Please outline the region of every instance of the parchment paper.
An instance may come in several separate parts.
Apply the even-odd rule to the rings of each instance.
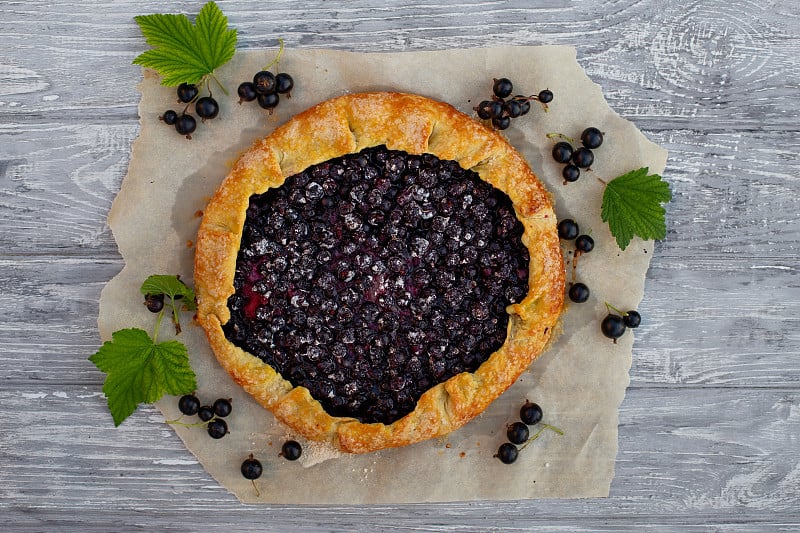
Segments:
[[[279,69],[291,73],[297,83],[290,99],[283,99],[271,117],[254,102],[243,104],[212,86],[221,107],[220,117],[199,125],[192,141],[184,139],[157,118],[170,107],[180,112],[173,88],[162,87],[153,72],[145,71],[141,89],[141,132],[134,144],[129,170],[108,218],[126,266],[104,289],[100,303],[99,329],[105,341],[114,330],[127,327],[153,328],[153,316],[143,309],[138,287],[150,273],[177,274],[192,283],[193,243],[201,211],[240,151],[298,112],[321,101],[350,91],[389,90],[411,92],[442,100],[471,115],[476,104],[491,95],[491,78],[508,77],[514,82],[515,94],[535,94],[547,87],[556,95],[547,113],[534,101],[529,115],[514,120],[505,133],[553,193],[559,218],[572,217],[596,240],[595,250],[581,257],[575,275],[593,291],[589,302],[571,305],[564,314],[560,337],[487,412],[448,437],[365,455],[344,455],[292,435],[244,392],[219,367],[200,328],[188,321],[180,339],[188,346],[202,402],[222,397],[233,398],[234,413],[227,419],[231,433],[219,441],[211,439],[204,429],[172,426],[211,475],[244,502],[329,503],[387,503],[495,499],[607,497],[617,452],[618,409],[629,381],[633,336],[630,331],[615,344],[601,335],[598,323],[606,313],[604,300],[622,309],[635,309],[641,299],[653,243],[636,240],[622,253],[599,217],[602,185],[597,178],[608,180],[642,165],[663,173],[667,155],[608,107],[598,86],[591,82],[576,62],[574,49],[566,47],[506,47],[502,48],[385,54],[359,54],[320,50],[286,50]],[[590,124],[607,133],[591,168],[578,182],[565,185],[550,154],[554,142],[545,135],[556,131],[576,138]],[[541,404],[545,422],[563,429],[564,436],[548,431],[522,451],[516,463],[506,466],[493,457],[526,398]],[[241,51],[218,74],[232,92],[274,57],[275,50]],[[240,464],[251,452],[264,464],[264,475],[253,484],[240,476]],[[292,463],[278,456],[283,440],[296,437],[305,445],[301,460]],[[179,418],[176,397],[166,397],[157,404],[167,420]],[[571,246],[563,245],[569,281],[572,275]],[[162,327],[161,339],[170,338],[170,327]]]

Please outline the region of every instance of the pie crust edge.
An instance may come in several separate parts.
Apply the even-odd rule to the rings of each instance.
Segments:
[[[556,229],[556,218],[549,195],[519,153],[500,135],[447,104],[412,94],[383,92],[350,94],[325,101],[299,114],[243,153],[205,208],[197,237],[194,279],[198,303],[197,322],[203,327],[216,358],[233,379],[281,421],[308,439],[327,442],[347,453],[364,453],[386,448],[403,446],[452,432],[485,410],[487,406],[506,390],[546,347],[562,310],[565,280],[564,266]],[[392,424],[363,423],[354,418],[329,416],[305,387],[295,387],[270,366],[228,341],[221,326],[231,318],[226,301],[234,291],[233,280],[249,197],[281,185],[286,178],[319,163],[381,144],[413,154],[430,153],[443,160],[456,160],[463,168],[475,171],[484,180],[508,195],[525,230],[521,239],[530,253],[529,292],[521,302],[508,306],[510,317],[506,342],[473,373],[462,372],[424,392],[413,411]]]

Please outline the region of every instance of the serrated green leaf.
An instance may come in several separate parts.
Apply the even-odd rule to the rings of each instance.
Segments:
[[[177,298],[182,298],[184,307],[190,311],[196,310],[195,299],[195,294],[193,290],[185,284],[176,275],[150,275],[143,283],[139,291],[144,295],[148,295],[163,294],[174,300]]]
[[[96,353],[88,359],[107,375],[103,388],[116,427],[132,414],[140,403],[151,403],[157,401],[166,393],[174,395],[188,394],[196,389],[196,377],[189,364],[187,348],[181,343],[173,340],[155,344],[146,331],[136,328],[130,328],[117,331],[112,334],[112,340],[104,343]]]
[[[601,219],[609,224],[609,228],[619,247],[624,251],[635,235],[645,240],[654,239],[663,239],[666,235],[665,210],[662,204],[670,201],[672,197],[669,185],[657,174],[648,174],[649,169],[644,167],[619,176],[608,183],[603,195],[601,210]]]
[[[147,41],[154,48],[144,52],[135,58],[133,63],[156,70],[162,77],[162,84],[168,86],[176,86],[182,83],[195,84],[231,59],[235,52],[237,33],[235,29],[227,30],[228,19],[213,1],[203,5],[193,25],[186,15],[160,14],[137,16],[135,19]]]

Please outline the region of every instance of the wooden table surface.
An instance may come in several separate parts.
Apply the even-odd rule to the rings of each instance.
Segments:
[[[668,239],[656,245],[641,312],[647,319],[637,333],[630,386],[620,412],[620,449],[609,499],[363,506],[242,506],[207,474],[150,405],[115,430],[100,391],[104,376],[86,359],[100,345],[96,324],[100,290],[123,266],[105,219],[126,170],[138,126],[136,85],[143,73],[130,60],[147,47],[132,17],[153,12],[197,12],[199,2],[128,0],[104,1],[0,0],[0,317],[0,514],[4,531],[35,530],[326,530],[520,531],[674,530],[779,531],[800,529],[800,189],[798,154],[800,146],[800,9],[795,0],[756,2],[741,0],[500,1],[284,0],[219,2],[246,48],[272,47],[281,36],[289,46],[362,51],[434,50],[495,45],[567,44],[577,48],[579,62],[604,91],[612,107],[670,152],[666,175],[675,197],[668,207]]]

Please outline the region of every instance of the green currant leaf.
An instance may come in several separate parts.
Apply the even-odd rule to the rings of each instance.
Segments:
[[[153,48],[142,53],[132,63],[156,70],[162,77],[162,84],[166,86],[176,86],[182,83],[196,84],[233,58],[238,35],[235,29],[227,30],[228,20],[213,0],[203,6],[196,18],[195,25],[191,23],[186,15],[160,14],[137,16],[135,19],[147,41]]]
[[[196,308],[194,291],[180,280],[178,276],[170,275],[151,275],[145,280],[139,291],[144,295],[152,295],[163,294],[173,300],[182,299],[184,307],[187,311],[194,311]]]
[[[151,403],[160,399],[164,394],[181,395],[190,393],[197,388],[196,377],[189,364],[187,348],[182,343],[173,340],[155,344],[146,331],[136,328],[118,330],[112,334],[112,340],[106,342],[88,359],[107,375],[103,388],[115,425],[119,426],[137,407],[141,403]]]
[[[663,239],[666,235],[665,210],[662,204],[670,201],[672,197],[669,185],[657,174],[648,174],[649,169],[644,167],[619,176],[607,184],[603,196],[601,210],[601,219],[606,222],[620,249],[624,250],[636,235],[645,240],[654,239]]]

